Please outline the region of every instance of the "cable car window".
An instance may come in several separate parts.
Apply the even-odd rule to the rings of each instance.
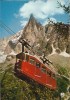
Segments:
[[[17,59],[15,66],[18,68],[20,68],[22,63],[22,60],[21,59]]]
[[[40,68],[40,63],[38,62],[36,62],[36,67]]]
[[[31,58],[30,59],[30,63],[33,65],[35,65],[35,60]]]
[[[52,77],[55,78],[55,74],[52,74]]]
[[[47,73],[50,77],[51,75],[51,71],[47,71]]]
[[[29,55],[26,55],[26,61],[29,61]]]
[[[22,59],[25,60],[25,54],[23,53]]]
[[[46,73],[46,67],[44,66],[42,66],[41,71],[45,73]]]

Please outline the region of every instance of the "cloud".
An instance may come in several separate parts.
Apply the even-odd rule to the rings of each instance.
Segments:
[[[15,13],[14,14],[14,15],[17,19],[19,16],[19,15]]]
[[[33,1],[29,1],[28,3],[26,3],[20,8],[19,13],[20,16],[25,18],[29,18],[30,14],[32,14],[37,18],[44,19],[49,16],[51,16],[57,14],[63,14],[64,12],[62,8],[57,8],[58,4],[57,6],[57,0],[50,0],[45,1],[41,0],[37,0]],[[58,0],[60,2],[63,4],[64,4],[64,0]]]
[[[20,21],[21,25],[21,26],[25,26],[27,24],[27,20],[22,20],[24,21]]]
[[[58,21],[54,18],[51,18],[49,19],[55,23]]]
[[[55,23],[58,21],[54,18],[52,17],[51,16],[50,21],[53,21]],[[43,24],[44,25],[48,24],[49,20],[50,19],[46,19]]]
[[[36,18],[42,20],[44,20],[48,18],[48,17],[52,17],[57,14],[64,14],[64,12],[62,8],[58,8],[58,5],[57,0],[29,0],[29,2],[25,3],[19,10],[19,15],[22,19],[23,17],[23,21],[24,20],[24,18],[30,19],[29,18],[32,13],[35,17]],[[65,0],[59,0],[58,1],[62,3],[60,4],[65,4]],[[22,22],[25,23],[24,21]],[[23,25],[25,24],[22,24],[22,26]]]

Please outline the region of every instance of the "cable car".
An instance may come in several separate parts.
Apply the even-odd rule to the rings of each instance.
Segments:
[[[14,69],[16,73],[19,72],[19,74],[23,74],[22,75],[27,77],[35,81],[40,84],[45,86],[53,90],[56,90],[57,86],[56,80],[55,76],[56,76],[54,72],[50,69],[48,63],[45,63],[49,60],[41,58],[39,59],[37,56],[31,55],[28,53],[24,51],[24,47],[28,47],[27,48],[31,47],[27,41],[25,40],[20,40],[20,43],[22,43],[22,52],[16,55],[16,59],[15,68]]]

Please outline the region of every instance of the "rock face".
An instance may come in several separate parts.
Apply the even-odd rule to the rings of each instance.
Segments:
[[[23,32],[23,30],[21,30],[14,35],[9,38],[7,43],[4,49],[4,54],[8,54],[12,53],[13,50],[16,54],[20,52],[21,50],[21,46],[19,42],[19,38],[20,39]]]
[[[51,52],[49,53],[55,52],[60,54],[61,52],[65,52],[69,54],[70,54],[70,37],[69,28],[70,26],[66,24],[58,23],[54,24],[45,26],[46,38],[48,39],[46,47],[47,51],[49,48]],[[48,48],[48,46],[49,46],[49,47]]]
[[[50,23],[45,26],[43,26],[39,23],[37,22],[33,15],[31,15],[29,21],[25,27],[23,31],[22,38],[24,38],[28,40],[29,42],[30,40],[31,45],[35,45],[35,47],[38,43],[40,45],[35,48],[34,47],[34,51],[38,54],[42,54],[43,52],[44,51],[46,55],[51,54],[57,54],[55,53],[69,57],[70,55],[67,54],[70,54],[70,37],[69,28],[70,26],[68,24],[58,23],[54,24],[56,23],[51,23],[50,25]]]
[[[38,41],[38,39],[43,37],[44,35],[44,28],[41,24],[37,22],[33,15],[31,15],[29,21],[25,27],[23,31],[22,38],[28,39],[31,43],[31,44]]]
[[[0,47],[3,48],[5,54],[8,54],[12,52],[12,50],[16,52],[14,53],[17,53],[21,51],[21,46],[19,42],[19,39],[26,39],[31,45],[33,47],[36,54],[40,55],[44,54],[42,53],[45,52],[45,55],[54,54],[65,55],[63,56],[69,57],[70,55],[70,37],[69,28],[70,26],[68,24],[58,23],[48,23],[47,25],[43,26],[39,23],[37,21],[34,17],[35,16],[31,15],[29,20],[27,24],[24,28],[24,29],[21,30],[13,36],[8,39],[9,40],[4,40],[3,43],[4,41],[3,45],[4,43],[4,49],[2,44],[1,43]]]

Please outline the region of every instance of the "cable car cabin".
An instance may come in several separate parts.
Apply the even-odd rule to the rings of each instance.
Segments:
[[[21,53],[17,55],[16,56],[16,61],[15,68],[15,72],[19,71],[19,72],[28,77],[36,81],[41,84],[50,88],[51,89],[55,90],[57,88],[56,83],[55,77],[55,73],[52,72],[48,67],[48,65],[43,64],[39,59],[26,53]]]

